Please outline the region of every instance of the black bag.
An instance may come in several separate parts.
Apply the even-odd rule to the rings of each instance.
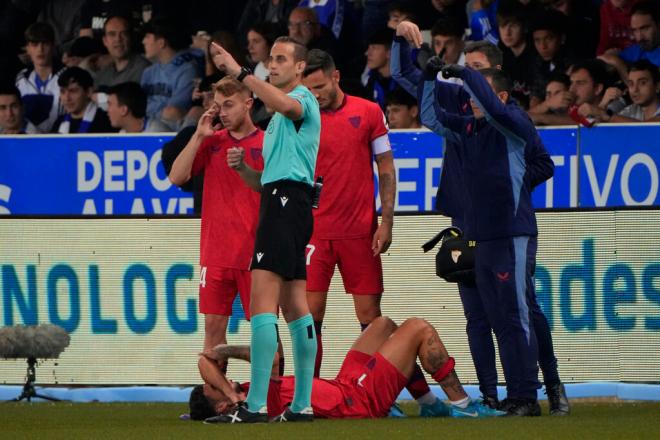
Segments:
[[[476,246],[476,241],[465,240],[460,229],[456,227],[450,227],[443,230],[422,246],[425,253],[433,249],[441,240],[441,245],[436,256],[436,275],[444,279],[449,282],[463,283],[469,286],[475,286],[474,263],[474,253]]]

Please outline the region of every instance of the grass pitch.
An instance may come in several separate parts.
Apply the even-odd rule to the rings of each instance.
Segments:
[[[415,417],[417,407],[415,403],[401,405],[410,416],[405,419],[352,420],[317,420],[313,423],[234,426],[205,425],[199,422],[181,421],[177,417],[187,409],[185,404],[131,404],[61,403],[0,403],[0,440],[25,439],[122,439],[196,439],[220,438],[271,439],[322,439],[326,438],[377,439],[381,440],[418,438],[433,439],[525,439],[582,440],[591,438],[604,439],[660,439],[660,403],[574,403],[571,416],[563,418],[545,416],[538,418],[460,420],[443,418],[429,419]],[[547,415],[547,406],[542,409]]]

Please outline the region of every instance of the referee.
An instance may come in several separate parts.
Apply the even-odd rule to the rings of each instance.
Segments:
[[[264,168],[262,173],[249,167],[243,160],[244,151],[241,147],[228,149],[227,163],[238,172],[247,185],[261,193],[259,220],[252,262],[251,317],[251,384],[246,402],[218,421],[229,423],[268,422],[266,402],[272,364],[277,347],[277,310],[280,305],[290,331],[294,361],[295,383],[294,396],[291,406],[276,418],[280,421],[313,421],[311,402],[312,383],[317,345],[312,319],[306,299],[306,267],[305,250],[311,236],[313,227],[312,206],[313,180],[319,144],[321,123],[318,102],[310,91],[300,84],[305,67],[306,47],[290,37],[279,37],[272,46],[269,67],[270,83],[257,79],[248,68],[240,66],[225,49],[215,43],[210,48],[214,63],[221,70],[241,81],[275,113],[267,128],[263,145]]]

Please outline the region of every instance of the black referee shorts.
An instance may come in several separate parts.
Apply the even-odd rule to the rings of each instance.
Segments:
[[[287,180],[281,180],[264,185],[261,197],[259,217],[259,223],[256,235],[255,246],[250,269],[259,269],[271,271],[283,277],[286,281],[295,280],[306,280],[306,247],[311,237],[313,229],[312,198],[312,187],[304,183]]]

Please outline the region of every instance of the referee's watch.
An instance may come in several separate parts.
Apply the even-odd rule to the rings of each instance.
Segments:
[[[240,72],[236,78],[239,82],[243,82],[246,76],[250,75],[253,73],[251,69],[245,66],[242,66]]]

